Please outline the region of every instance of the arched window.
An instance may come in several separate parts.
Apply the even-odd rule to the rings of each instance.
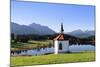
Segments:
[[[59,43],[59,50],[62,50],[62,43]]]

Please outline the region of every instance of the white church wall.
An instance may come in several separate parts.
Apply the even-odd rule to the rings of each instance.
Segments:
[[[54,45],[54,54],[58,54],[58,42],[59,41],[55,40]]]
[[[67,52],[69,49],[69,41],[68,40],[64,41],[66,40],[62,41],[58,41],[58,46],[61,42],[62,46],[62,50],[58,50],[58,52]],[[59,46],[58,47],[59,49]]]
[[[54,53],[57,54],[60,52],[67,52],[69,49],[69,41],[68,40],[64,41],[66,40],[62,41],[55,40],[54,45]],[[59,50],[59,46],[60,42],[62,44],[62,48],[63,49]]]

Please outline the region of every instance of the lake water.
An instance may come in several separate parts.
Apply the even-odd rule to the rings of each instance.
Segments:
[[[41,55],[50,53],[54,53],[54,47],[47,47],[47,48],[33,49],[27,50],[23,50],[19,51],[11,52],[11,56],[25,55]],[[69,51],[74,52],[88,51],[95,51],[95,46],[89,45],[73,45],[69,46]]]

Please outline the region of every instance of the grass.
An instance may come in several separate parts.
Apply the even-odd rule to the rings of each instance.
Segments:
[[[37,48],[37,46],[41,46],[39,47],[44,46],[48,46],[50,42],[51,43],[54,43],[50,40],[40,41],[39,41],[32,40],[28,41],[28,43],[25,43],[19,42],[11,44],[12,45],[11,49],[12,51],[16,50],[29,49]]]
[[[33,65],[37,65],[50,64],[55,64],[68,63],[81,62],[86,62],[95,61],[95,52],[93,51],[86,51],[88,52],[84,52],[72,53],[68,53],[70,54],[66,53],[56,55],[52,54],[47,55],[33,56],[23,56],[11,57],[11,66],[22,66]]]

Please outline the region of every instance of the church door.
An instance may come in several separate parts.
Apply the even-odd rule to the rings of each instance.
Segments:
[[[62,50],[62,43],[59,43],[59,50]]]

